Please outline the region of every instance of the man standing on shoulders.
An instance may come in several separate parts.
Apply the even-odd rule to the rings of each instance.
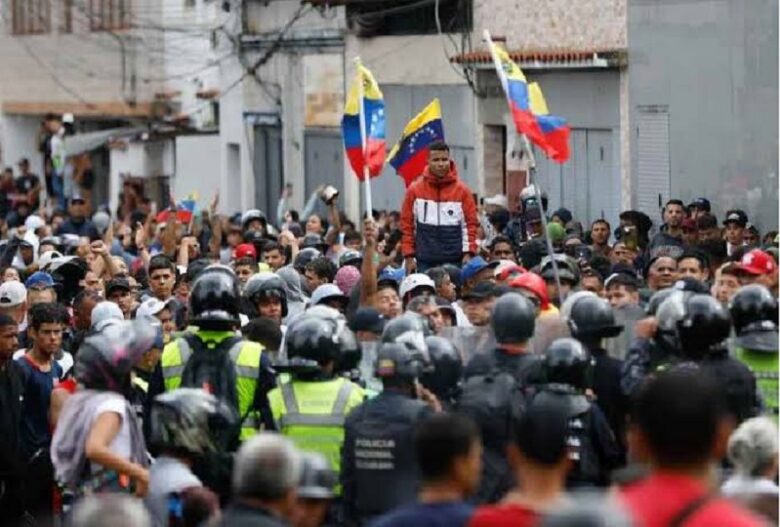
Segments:
[[[401,213],[402,247],[407,275],[416,268],[418,272],[425,272],[428,268],[448,263],[457,265],[471,258],[477,251],[476,235],[478,222],[476,205],[469,189],[459,178],[455,164],[450,158],[449,148],[446,143],[438,141],[431,144],[428,155],[428,165],[420,178],[407,189]]]

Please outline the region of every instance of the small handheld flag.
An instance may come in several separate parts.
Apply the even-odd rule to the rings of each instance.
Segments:
[[[444,140],[444,133],[439,99],[437,97],[407,124],[398,143],[393,148],[388,156],[389,162],[403,179],[407,187],[423,172],[427,163],[427,157],[430,144],[436,141]]]
[[[375,177],[380,174],[385,160],[386,151],[385,134],[385,120],[383,95],[372,73],[358,62],[356,76],[348,93],[342,123],[342,129],[345,148],[351,167],[359,180],[365,180],[364,169],[366,166],[369,177]],[[362,113],[365,137],[361,132],[361,115]]]
[[[570,128],[564,119],[559,117],[550,115],[540,87],[535,83],[529,84],[520,68],[503,48],[493,43],[486,30],[486,38],[499,78],[504,89],[513,118],[518,132],[525,135],[552,159],[557,162],[564,163],[569,157],[568,139],[570,134]]]

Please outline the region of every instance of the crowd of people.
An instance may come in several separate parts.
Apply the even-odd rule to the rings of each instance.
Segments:
[[[96,207],[82,194],[70,193],[65,206],[48,196],[25,162],[3,174],[5,216],[0,227],[0,523],[9,525],[222,526],[530,526],[534,525],[755,526],[778,522],[778,234],[758,231],[743,210],[728,210],[719,222],[707,198],[667,201],[657,222],[638,210],[623,211],[618,226],[599,218],[585,226],[565,208],[547,211],[547,197],[532,184],[512,203],[500,194],[478,204],[458,175],[446,143],[431,144],[425,171],[408,189],[399,211],[370,211],[359,224],[344,216],[335,189],[317,189],[301,213],[288,207],[291,189],[286,187],[273,218],[256,209],[222,216],[217,195],[203,211],[183,211],[174,199],[158,213],[136,181],[126,181],[117,211]],[[312,212],[320,200],[327,209],[327,218]]]

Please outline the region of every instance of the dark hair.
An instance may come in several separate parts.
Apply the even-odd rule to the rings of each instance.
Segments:
[[[703,214],[698,217],[696,221],[697,225],[697,230],[702,230],[714,228],[718,228],[718,222],[716,216],[708,212]]]
[[[271,240],[267,240],[263,246],[262,252],[264,253],[272,251],[277,250],[282,254],[284,254],[282,247],[278,242]]]
[[[291,220],[294,222],[299,222],[300,218],[299,213],[296,209],[291,209],[287,211],[290,215]]]
[[[262,344],[266,349],[274,351],[279,351],[283,336],[279,325],[272,319],[265,317],[259,317],[251,320],[240,329],[242,334],[247,340]]]
[[[591,269],[597,273],[603,282],[609,275],[611,264],[608,258],[598,254],[591,257],[588,263]]]
[[[636,292],[639,288],[639,283],[636,277],[633,276],[626,273],[618,272],[608,278],[605,283],[605,288],[608,289],[614,286],[622,286],[630,292]]]
[[[514,245],[509,237],[505,235],[496,235],[492,240],[489,246],[490,251],[492,252],[497,244],[501,243],[505,243],[509,245],[514,252]]]
[[[250,266],[257,273],[258,266],[257,262],[250,256],[246,256],[248,257],[243,257],[236,260],[233,263],[234,268],[240,266]]]
[[[87,299],[96,301],[94,302],[99,302],[103,299],[100,294],[96,291],[92,289],[84,289],[75,296],[72,305],[74,310],[79,308]]]
[[[152,277],[151,276],[154,271],[161,269],[166,269],[170,271],[175,274],[176,272],[176,268],[174,263],[171,258],[164,254],[157,254],[150,259],[148,267],[148,276]]]
[[[429,145],[429,151],[444,151],[449,152],[450,150],[449,146],[444,141],[440,140],[436,140]]]
[[[67,324],[69,320],[69,316],[65,307],[57,303],[40,303],[33,305],[29,312],[30,324],[36,331],[45,323],[58,323]]]
[[[696,259],[699,263],[702,271],[709,269],[709,259],[702,251],[696,250],[685,250],[677,259],[678,264],[685,259]]]
[[[361,233],[355,230],[350,230],[345,233],[344,238],[344,243],[346,246],[347,242],[356,241],[362,244],[363,238]]]
[[[602,223],[600,224],[604,224],[607,226],[607,230],[611,233],[611,226],[609,222],[605,219],[604,218],[600,218],[595,220],[591,223],[591,229],[597,224]]]
[[[744,255],[752,249],[751,247],[743,246],[738,246],[733,249],[731,254],[728,258],[729,261],[737,262],[741,261]]]
[[[9,315],[5,314],[0,314],[0,328],[8,326],[18,326],[18,325],[15,319]]]
[[[670,199],[665,203],[664,208],[665,212],[669,205],[677,205],[684,209],[684,211],[686,207],[683,201],[679,199]]]
[[[450,475],[454,461],[469,454],[474,444],[480,437],[480,432],[471,419],[465,416],[455,414],[441,413],[424,420],[418,427],[415,436],[415,448],[422,479],[428,482],[440,480]]]
[[[695,464],[707,461],[716,435],[719,422],[727,412],[722,389],[703,370],[670,370],[648,379],[638,390],[633,401],[632,419],[646,438],[651,452],[659,464],[665,467]]]
[[[432,267],[425,272],[433,281],[436,288],[438,289],[443,284],[445,277],[449,277],[449,273],[442,267]]]
[[[325,279],[329,282],[333,282],[337,271],[335,264],[328,258],[323,256],[319,256],[306,265],[306,269],[313,272],[321,279]]]
[[[554,465],[567,455],[568,417],[567,409],[562,403],[550,401],[531,403],[531,404],[519,419],[515,421],[513,428],[513,440],[516,447],[528,458],[540,464],[549,466]]]

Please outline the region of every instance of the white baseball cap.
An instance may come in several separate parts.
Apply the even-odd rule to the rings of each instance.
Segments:
[[[98,332],[101,331],[110,325],[124,321],[124,315],[119,307],[116,303],[109,301],[103,301],[96,304],[91,313],[91,329]]]
[[[26,302],[27,296],[27,291],[23,283],[15,280],[2,283],[0,286],[0,308],[8,308],[20,305]]]
[[[401,283],[399,293],[402,300],[406,295],[406,294],[419,287],[426,286],[430,287],[435,293],[435,284],[431,278],[427,275],[422,273],[414,273],[405,277]]]
[[[496,195],[484,199],[484,205],[488,205],[499,206],[503,208],[508,208],[508,199],[505,195],[501,194],[496,194]]]
[[[150,297],[140,304],[136,311],[136,318],[142,318],[147,317],[149,318],[154,317],[167,307],[169,306],[171,299],[166,301],[162,301],[155,297]]]

